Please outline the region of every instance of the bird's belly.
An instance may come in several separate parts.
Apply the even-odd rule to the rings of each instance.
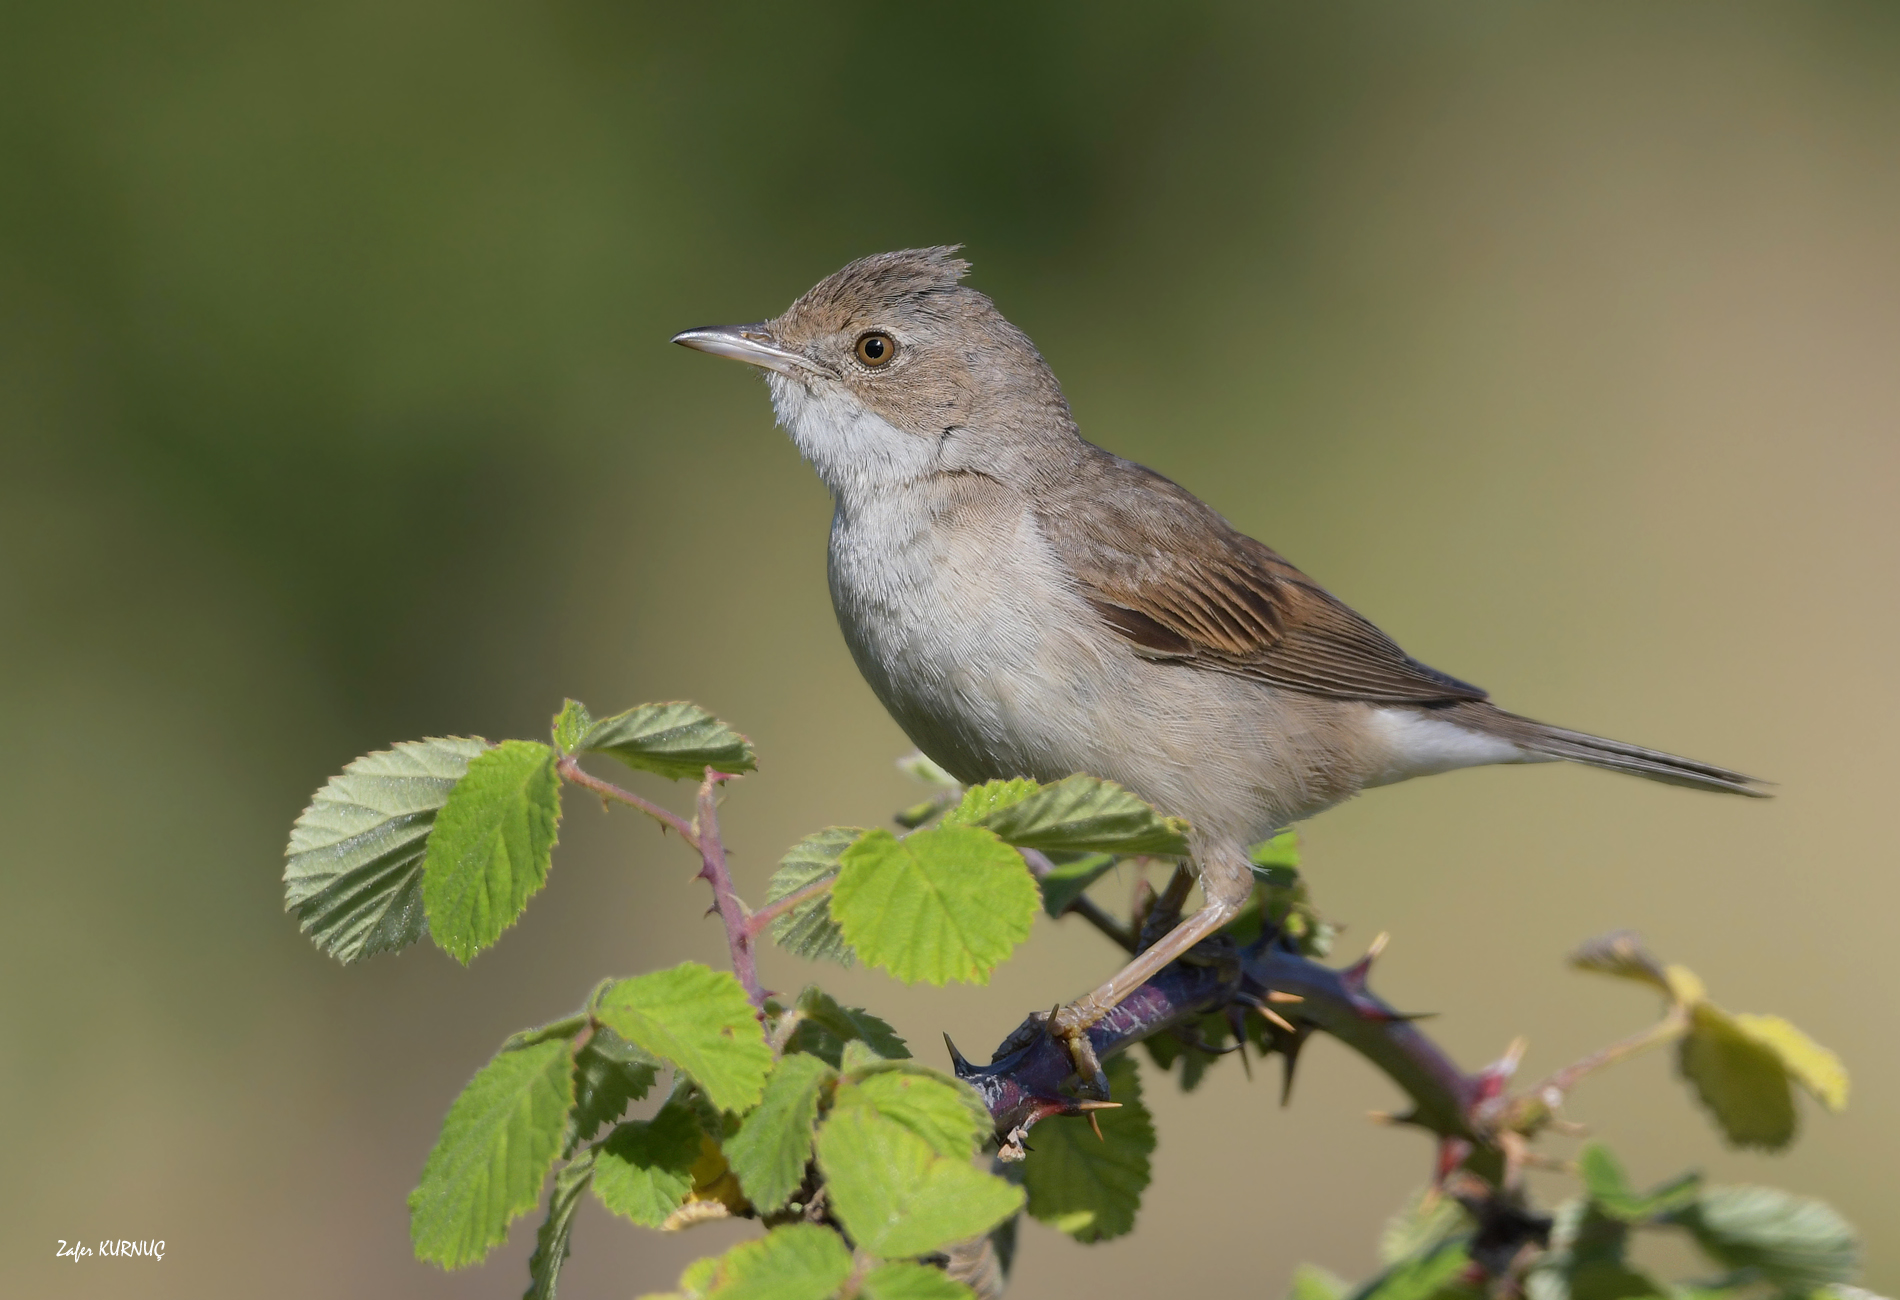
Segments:
[[[896,548],[868,545],[848,531],[834,530],[830,575],[834,602],[843,634],[864,677],[907,735],[926,753],[966,783],[1019,775],[1049,780],[1086,768],[1086,743],[1099,702],[1084,665],[1050,613],[1076,598],[1038,564],[1018,551],[1004,557],[950,544],[925,532]]]

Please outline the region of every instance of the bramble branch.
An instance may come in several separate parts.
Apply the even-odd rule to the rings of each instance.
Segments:
[[[1244,1051],[1249,1017],[1259,1016],[1261,1042],[1284,1058],[1286,1103],[1300,1049],[1314,1032],[1327,1032],[1368,1060],[1408,1096],[1412,1109],[1390,1121],[1420,1127],[1439,1138],[1438,1182],[1462,1165],[1508,1193],[1512,1173],[1524,1159],[1524,1139],[1551,1122],[1555,1105],[1585,1074],[1683,1033],[1683,1014],[1675,1008],[1659,1024],[1558,1071],[1523,1095],[1506,1093],[1522,1046],[1475,1073],[1464,1072],[1415,1022],[1370,991],[1367,976],[1382,944],[1346,969],[1331,968],[1302,955],[1289,937],[1270,929],[1244,949],[1227,940],[1167,966],[1087,1032],[1090,1045],[1100,1060],[1154,1035],[1186,1028],[1209,1014],[1225,1015]],[[1032,1015],[997,1048],[989,1065],[973,1065],[950,1047],[956,1074],[974,1087],[991,1111],[1004,1159],[1021,1158],[1028,1129],[1047,1117],[1085,1115],[1090,1107],[1068,1091],[1075,1067],[1068,1045],[1046,1032],[1047,1012]]]
[[[707,767],[698,793],[695,826],[702,862],[700,877],[708,882],[713,892],[714,906],[724,925],[734,971],[760,1019],[764,1020],[766,997],[758,978],[747,909],[734,890],[717,819],[716,804],[717,786],[735,776]]]
[[[563,778],[595,793],[605,800],[617,801],[637,809],[679,834],[688,845],[698,851],[700,847],[697,834],[691,824],[670,811],[612,783],[592,775],[581,768],[575,756],[570,754],[561,758],[557,764],[557,771]]]
[[[808,884],[752,913],[744,928],[748,941],[753,940],[781,916],[813,898],[830,891],[838,879],[835,873]]]

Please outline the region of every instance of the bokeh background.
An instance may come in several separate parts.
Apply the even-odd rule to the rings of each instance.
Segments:
[[[877,823],[916,795],[891,765],[908,746],[853,671],[824,594],[825,494],[773,425],[757,378],[665,342],[678,327],[764,317],[849,258],[893,247],[964,241],[979,285],[1041,344],[1091,438],[1175,477],[1285,552],[1431,663],[1488,686],[1507,707],[1775,777],[1781,797],[1753,805],[1570,768],[1468,772],[1374,793],[1307,828],[1313,881],[1352,954],[1380,929],[1396,935],[1378,983],[1475,1066],[1523,1032],[1537,1073],[1648,1021],[1642,992],[1564,970],[1574,942],[1631,925],[1735,1008],[1786,1013],[1847,1058],[1856,1088],[1845,1116],[1809,1114],[1791,1155],[1727,1153],[1659,1056],[1587,1084],[1573,1106],[1648,1181],[1691,1167],[1827,1197],[1868,1234],[1870,1286],[1900,1288],[1893,784],[1900,773],[1900,9],[1871,4],[791,6],[339,0],[325,5],[72,3],[0,9],[0,794],[5,871],[0,920],[0,1290],[29,1296],[516,1296],[533,1221],[482,1269],[448,1277],[410,1260],[403,1200],[453,1093],[508,1031],[570,1009],[599,976],[723,954],[682,851],[632,818],[571,799],[554,877],[520,926],[466,972],[429,948],[344,971],[315,953],[280,910],[281,844],[310,792],[356,753],[425,734],[539,735],[565,693],[604,709],[691,696],[750,732],[764,761],[726,803],[741,887],[757,898],[781,848],[823,823]],[[1427,1174],[1427,1142],[1365,1121],[1396,1098],[1383,1080],[1324,1040],[1310,1049],[1292,1109],[1230,1065],[1191,1098],[1151,1084],[1162,1140],[1136,1233],[1092,1250],[1029,1226],[1018,1295],[1279,1294],[1296,1262],[1367,1273],[1379,1224]],[[972,1051],[1109,968],[1094,936],[1045,922],[989,989],[904,990],[862,971],[831,982],[892,1016],[928,1060],[943,1029]],[[743,1228],[657,1237],[588,1206],[566,1279],[577,1297],[657,1290]],[[164,1261],[54,1261],[58,1238],[165,1238]],[[808,973],[774,956],[767,978],[794,988]]]

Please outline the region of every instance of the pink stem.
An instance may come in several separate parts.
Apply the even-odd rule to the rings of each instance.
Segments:
[[[712,888],[715,908],[724,924],[734,971],[760,1018],[764,1019],[765,995],[758,979],[747,910],[733,888],[717,820],[715,795],[718,784],[733,777],[708,767],[698,795],[698,845],[702,859],[700,875]]]
[[[778,918],[812,898],[827,892],[835,885],[837,878],[835,873],[830,876],[817,880],[771,903],[751,915],[745,926],[747,940],[754,939],[768,928]]]
[[[700,848],[699,840],[691,824],[667,810],[623,788],[591,775],[581,768],[573,755],[566,755],[558,761],[557,770],[564,778],[605,798],[622,802],[643,812],[675,831],[696,851]]]

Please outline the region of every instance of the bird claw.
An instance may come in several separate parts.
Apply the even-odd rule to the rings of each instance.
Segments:
[[[1064,1032],[1054,1027],[1052,1019],[1052,1033],[1059,1038],[1066,1050],[1074,1067],[1077,1080],[1076,1093],[1084,1102],[1103,1102],[1109,1099],[1110,1091],[1105,1072],[1085,1027]]]

